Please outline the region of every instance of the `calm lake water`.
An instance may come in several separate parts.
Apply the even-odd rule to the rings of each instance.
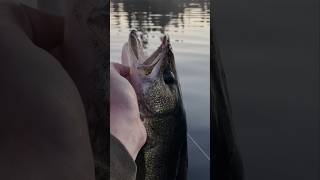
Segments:
[[[185,109],[187,114],[188,128],[189,133],[205,152],[210,157],[210,103],[209,78],[210,71],[209,67],[210,55],[210,4],[209,0],[199,0],[201,1],[190,0],[111,0],[110,8],[110,50],[111,61],[120,62],[122,45],[127,41],[130,30],[135,29],[143,31],[148,38],[148,42],[146,45],[146,51],[151,52],[159,46],[161,34],[165,33],[169,34],[176,60],[177,69],[181,83]],[[209,161],[200,151],[190,139],[188,140],[189,152],[189,179],[201,178],[202,180],[209,179]]]

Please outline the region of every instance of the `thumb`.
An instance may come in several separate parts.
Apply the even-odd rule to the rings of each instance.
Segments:
[[[124,77],[128,77],[130,73],[130,68],[127,66],[121,65],[123,64],[115,63],[111,63],[110,69],[111,68],[112,68],[117,71],[120,75]]]

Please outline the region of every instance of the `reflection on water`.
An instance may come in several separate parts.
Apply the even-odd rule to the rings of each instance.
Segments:
[[[197,1],[187,0],[183,1],[161,0],[147,1],[149,0],[138,0],[133,2],[132,0],[113,0],[113,19],[115,28],[121,28],[121,22],[124,14],[122,13],[126,12],[127,20],[127,24],[129,29],[135,28],[139,30],[154,31],[165,32],[165,30],[173,27],[184,29],[185,21],[192,20],[194,24],[191,26],[202,28],[206,27],[209,23],[209,17],[207,16],[209,12],[208,7],[208,2],[204,1]]]
[[[210,17],[210,0],[111,0],[110,8],[110,55],[112,61],[120,61],[122,45],[127,41],[130,30],[135,29],[142,31],[145,39],[146,48],[146,52],[150,52],[156,48],[160,43],[159,37],[164,33],[170,34],[171,40],[181,84],[185,108],[187,113],[188,127],[189,132],[204,150],[208,154],[210,154],[210,147],[209,140],[210,136],[209,121],[209,82],[210,41]],[[201,179],[209,179],[209,162],[194,145],[191,141],[188,141],[189,145],[189,179],[195,179],[201,177]]]

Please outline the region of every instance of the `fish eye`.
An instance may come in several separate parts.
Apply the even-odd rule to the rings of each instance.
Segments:
[[[176,80],[174,75],[173,72],[168,69],[167,68],[164,72],[163,77],[165,83],[169,85],[172,84],[174,84]]]

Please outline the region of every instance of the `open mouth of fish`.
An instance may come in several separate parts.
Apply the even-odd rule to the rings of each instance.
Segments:
[[[161,45],[148,57],[144,52],[143,43],[138,32],[134,30],[130,32],[128,42],[124,46],[122,52],[122,64],[129,66],[131,70],[130,75],[130,81],[134,88],[137,94],[140,108],[141,114],[158,115],[162,115],[174,111],[176,105],[180,95],[178,91],[179,87],[174,61],[174,58],[168,35],[164,35],[161,39]]]
[[[172,52],[169,37],[168,35],[164,35],[161,39],[161,44],[156,51],[149,56],[145,54],[142,41],[139,34],[136,30],[130,32],[128,43],[125,45],[122,57],[122,64],[129,66],[141,74],[149,77],[147,78],[159,78],[160,75],[164,73],[165,67],[168,62],[168,55],[172,54]]]

